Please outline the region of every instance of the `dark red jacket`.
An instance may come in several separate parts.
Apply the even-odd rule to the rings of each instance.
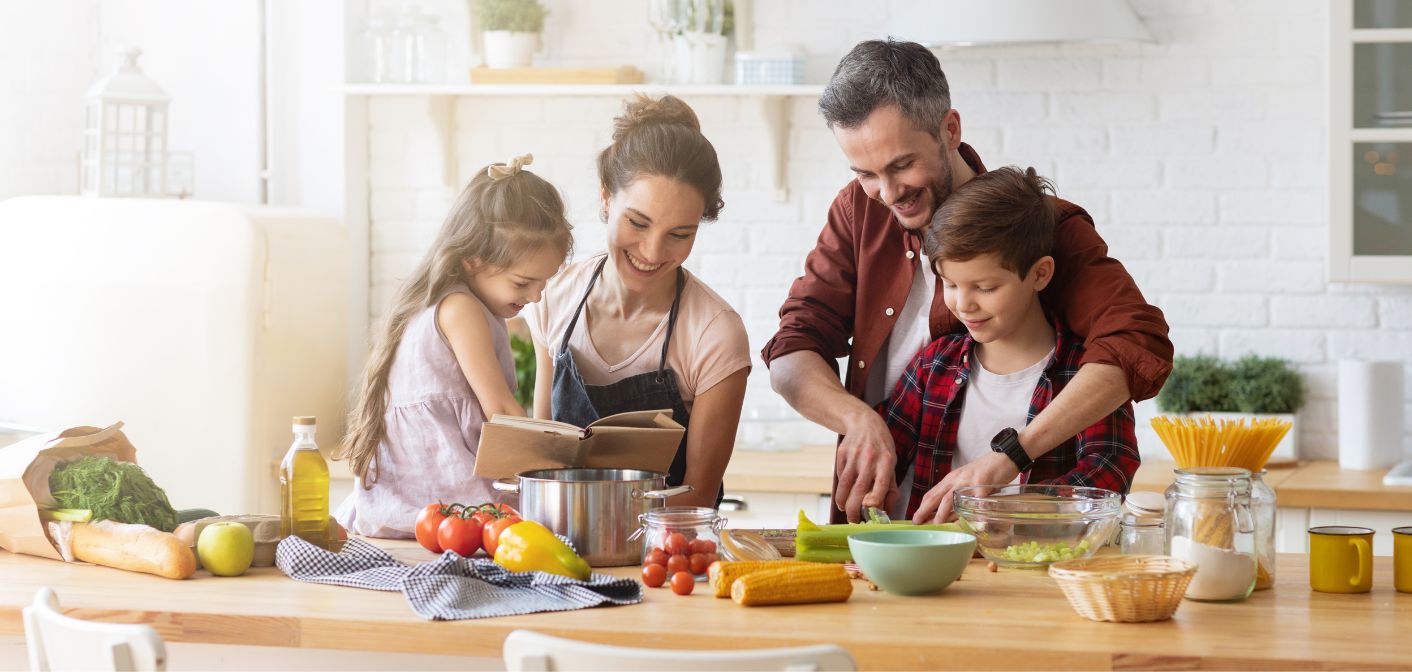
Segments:
[[[830,208],[827,222],[805,263],[805,275],[795,280],[780,313],[780,329],[761,351],[766,364],[793,351],[816,351],[831,365],[836,358],[849,357],[844,387],[853,395],[862,399],[870,368],[886,364],[875,361],[904,306],[917,265],[925,260],[919,233],[904,229],[885,205],[869,198],[855,179],[840,191]],[[1056,198],[1055,277],[1040,295],[1045,308],[1084,341],[1083,363],[1114,364],[1125,372],[1133,400],[1155,397],[1171,369],[1173,349],[1161,310],[1147,303],[1123,265],[1111,257],[1090,216],[1081,207]],[[930,339],[965,330],[946,308],[938,280],[930,315]],[[961,144],[960,154],[978,174],[986,170],[971,146]]]

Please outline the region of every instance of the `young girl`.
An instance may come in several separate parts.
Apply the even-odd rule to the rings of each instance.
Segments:
[[[461,194],[426,256],[404,282],[389,313],[383,335],[369,359],[360,392],[348,418],[348,433],[336,457],[348,459],[358,482],[334,516],[350,532],[369,536],[411,538],[417,513],[430,502],[476,503],[506,500],[487,480],[472,476],[482,424],[494,414],[525,415],[514,396],[516,381],[506,321],[539,298],[549,278],[561,267],[571,248],[571,230],[559,192],[542,178],[521,169],[533,159],[526,154],[506,164],[494,164],[479,173]]]

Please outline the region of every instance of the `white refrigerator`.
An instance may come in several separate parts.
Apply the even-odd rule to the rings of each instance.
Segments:
[[[348,245],[342,225],[330,218],[298,210],[196,201],[36,196],[13,198],[0,204],[0,421],[47,431],[78,425],[104,426],[121,420],[139,460],[177,508],[211,508],[223,514],[278,511],[277,463],[291,442],[291,416],[318,416],[318,442],[327,455],[341,437],[347,385]]]

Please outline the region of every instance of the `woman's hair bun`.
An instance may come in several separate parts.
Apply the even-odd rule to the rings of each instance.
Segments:
[[[651,125],[682,125],[699,132],[701,128],[697,115],[683,100],[668,94],[658,99],[639,93],[625,103],[625,111],[614,119],[613,141],[617,142],[628,133],[640,127]]]

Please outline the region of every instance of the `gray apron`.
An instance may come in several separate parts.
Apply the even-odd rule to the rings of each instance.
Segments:
[[[569,346],[569,341],[588,298],[607,261],[606,256],[596,268],[555,353],[551,402],[553,419],[583,427],[605,416],[623,412],[669,408],[673,410],[673,419],[689,430],[689,413],[680,395],[674,372],[666,366],[668,351],[675,325],[681,296],[685,282],[685,272],[678,267],[676,292],[670,311],[665,338],[657,371],[638,374],[607,385],[586,385],[582,379]],[[673,486],[682,484],[686,470],[687,437],[684,433],[668,473],[667,484]],[[723,485],[715,498],[718,506],[724,494]]]

